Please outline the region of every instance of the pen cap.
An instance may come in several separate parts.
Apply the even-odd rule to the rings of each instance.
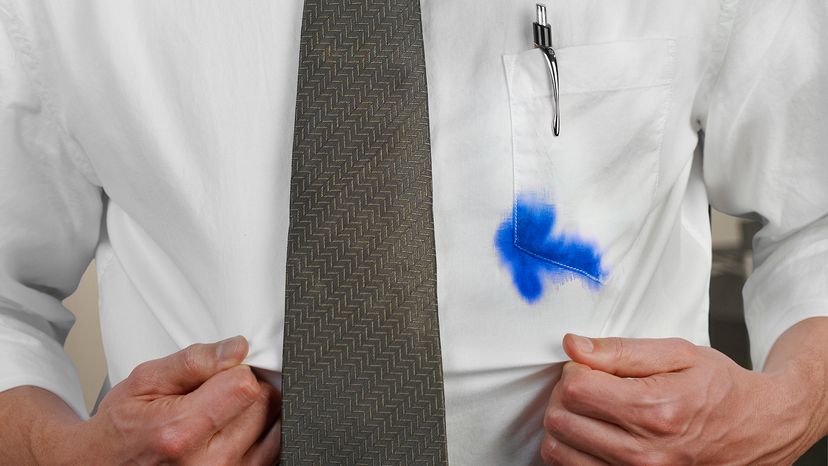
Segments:
[[[551,28],[547,25],[543,25],[536,22],[533,25],[533,30],[534,42],[535,46],[540,47],[551,47]]]
[[[551,29],[547,21],[545,4],[536,4],[536,22],[533,23],[533,37],[535,46],[540,47],[551,47]]]

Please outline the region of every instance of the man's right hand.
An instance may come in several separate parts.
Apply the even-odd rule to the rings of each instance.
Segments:
[[[206,465],[223,464],[275,464],[279,452],[281,428],[279,420],[281,400],[278,391],[269,384],[259,381],[248,366],[240,365],[249,350],[244,337],[236,337],[213,344],[196,344],[170,356],[140,364],[126,380],[115,386],[102,401],[96,414],[90,420],[67,426],[65,451],[59,454],[63,463],[80,464],[154,464],[165,463]],[[82,445],[85,451],[76,451]]]

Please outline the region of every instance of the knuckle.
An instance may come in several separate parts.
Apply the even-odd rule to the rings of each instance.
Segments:
[[[650,425],[652,430],[656,433],[662,435],[668,435],[673,434],[679,431],[682,420],[677,407],[671,403],[666,403],[655,406],[650,414]]]
[[[182,350],[182,362],[184,371],[189,374],[193,374],[200,373],[203,362],[204,344],[193,344]]]
[[[191,447],[192,440],[186,429],[181,428],[181,426],[176,424],[167,424],[158,429],[151,446],[153,450],[163,458],[173,460],[182,458]]]
[[[127,377],[125,385],[127,392],[144,391],[150,389],[156,388],[158,375],[158,368],[154,361],[147,361],[139,364],[133,369],[128,377]]]
[[[577,369],[577,368],[581,365],[573,361],[567,361],[563,366],[561,374],[561,378],[564,378]]]
[[[551,408],[547,410],[544,417],[543,424],[544,428],[548,433],[553,434],[560,433],[562,427],[564,423],[565,414],[563,410]]]
[[[146,381],[151,378],[151,375],[154,371],[151,362],[147,361],[139,364],[132,370],[128,378],[133,381],[142,382]]]
[[[235,382],[234,393],[241,399],[250,402],[254,402],[259,399],[267,400],[269,396],[265,390],[263,390],[259,382],[249,368],[245,368],[240,370]]]
[[[574,373],[561,382],[560,392],[561,402],[564,406],[570,406],[570,407],[580,401],[584,393],[583,386],[583,377]]]
[[[696,346],[692,343],[687,340],[680,338],[670,338],[669,341],[673,351],[683,357],[688,358],[694,356],[696,353]]]

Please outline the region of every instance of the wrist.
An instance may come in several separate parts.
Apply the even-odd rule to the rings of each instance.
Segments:
[[[801,357],[768,367],[762,374],[768,382],[769,392],[765,398],[765,406],[773,406],[773,416],[775,428],[778,437],[791,453],[792,461],[806,451],[810,446],[828,433],[828,398],[825,393],[828,391],[826,363],[818,358]]]
[[[30,454],[37,464],[50,465],[93,464],[90,460],[90,453],[94,451],[92,443],[88,441],[92,421],[84,421],[79,418],[58,417],[44,420],[32,428],[30,439]]]
[[[107,452],[111,449],[100,440],[104,437],[99,434],[100,419],[94,418],[83,420],[73,412],[42,419],[39,424],[32,426],[30,441],[30,451],[37,464],[53,466],[82,464],[91,466],[98,464],[115,464],[107,461]]]
[[[4,427],[0,434],[0,464],[66,464],[59,454],[51,454],[61,447],[62,443],[76,441],[73,437],[63,433],[58,434],[59,428],[82,422],[80,418],[60,397],[45,389],[29,385],[23,385],[0,393],[0,416],[4,421]]]
[[[799,391],[807,404],[804,418],[808,420],[810,428],[813,432],[813,442],[828,434],[828,362],[818,358],[803,358],[799,360],[794,360],[790,365],[791,381],[796,380],[787,389],[794,391]]]

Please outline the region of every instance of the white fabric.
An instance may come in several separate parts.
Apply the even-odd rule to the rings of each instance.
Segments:
[[[535,1],[495,0],[489,2],[422,0],[431,128],[440,323],[444,362],[450,461],[462,465],[537,464],[542,412],[564,356],[560,341],[565,332],[636,337],[678,336],[706,345],[710,246],[707,203],[727,213],[760,217],[766,224],[755,242],[755,271],[744,291],[754,362],[759,368],[778,335],[807,316],[828,315],[828,130],[827,4],[823,1],[616,1],[552,0],[547,3],[561,76],[561,137],[550,136],[552,106],[544,59],[530,44]],[[74,319],[61,305],[94,255],[98,263],[101,323],[110,379],[117,384],[139,363],[191,345],[243,333],[252,342],[248,364],[272,371],[281,370],[285,252],[301,1],[173,1],[0,0],[0,355],[0,390],[27,384],[49,388],[85,416],[78,380],[60,346]],[[532,301],[521,295],[495,244],[497,232],[512,217],[515,199],[528,193],[554,203],[558,220],[551,235],[577,235],[601,253],[601,286],[577,274],[542,274],[542,290]],[[699,129],[706,133],[703,151],[697,148]]]

